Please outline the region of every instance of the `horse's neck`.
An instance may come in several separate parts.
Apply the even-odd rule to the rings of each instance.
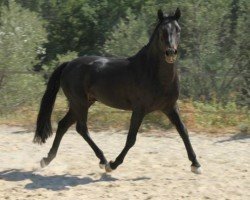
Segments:
[[[146,51],[147,51],[146,56],[147,54],[147,59],[150,66],[149,67],[153,70],[155,75],[159,78],[160,82],[165,85],[166,84],[168,85],[174,81],[178,76],[177,69],[174,63],[172,64],[166,62],[164,52],[162,52],[154,45],[148,45]]]
[[[136,60],[142,63],[142,66],[137,66],[140,67],[140,75],[142,78],[144,73],[145,77],[152,77],[157,79],[160,83],[164,85],[169,86],[176,83],[178,78],[178,75],[177,70],[175,64],[170,64],[166,62],[164,52],[160,51],[158,46],[157,45],[157,38],[154,38],[135,55],[131,58]]]

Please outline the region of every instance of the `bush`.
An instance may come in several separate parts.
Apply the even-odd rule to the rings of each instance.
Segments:
[[[18,107],[23,106],[27,106],[31,105],[35,102],[40,101],[40,98],[45,87],[44,81],[42,77],[38,75],[18,74],[20,75],[13,75],[9,77],[8,76],[8,80],[1,89],[0,92],[0,96],[2,97],[0,103],[0,114],[1,114],[15,110]]]

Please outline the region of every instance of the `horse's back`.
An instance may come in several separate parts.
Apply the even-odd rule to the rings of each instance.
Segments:
[[[92,98],[105,104],[114,107],[125,109],[130,109],[129,100],[127,97],[129,92],[126,88],[132,88],[127,85],[132,83],[132,79],[131,74],[132,74],[129,70],[129,61],[125,59],[120,58],[112,58],[93,56],[83,56],[72,61],[68,63],[68,64],[63,71],[61,78],[61,86],[64,92],[68,99],[77,98],[82,98],[83,96],[87,98]]]

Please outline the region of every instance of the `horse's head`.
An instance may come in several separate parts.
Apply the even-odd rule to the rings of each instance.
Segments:
[[[164,52],[166,62],[169,63],[174,63],[177,57],[177,50],[179,42],[180,36],[180,31],[181,29],[178,23],[178,21],[181,15],[180,9],[178,7],[173,15],[169,15],[163,14],[162,10],[158,10],[158,17],[159,21],[158,30],[158,38],[160,50]]]

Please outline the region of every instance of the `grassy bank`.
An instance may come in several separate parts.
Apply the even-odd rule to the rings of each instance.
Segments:
[[[185,101],[180,101],[179,104],[181,115],[189,130],[196,131],[201,131],[215,133],[222,133],[225,131],[234,131],[249,132],[250,118],[249,110],[240,108],[239,110],[233,102],[223,106],[215,103],[211,104],[205,104],[201,102]],[[130,112],[111,108],[97,102],[94,106],[91,107],[89,114],[88,124],[90,129],[95,131],[102,130],[116,129],[117,130],[123,130],[128,128],[131,114]],[[14,111],[7,113],[1,114],[0,119],[1,124],[17,125],[28,126],[26,127],[34,128],[35,123],[39,106],[39,103],[35,103],[31,106],[24,106],[20,107]],[[167,118],[161,112],[155,112],[146,116],[140,131],[148,131],[154,129],[160,129],[165,130],[172,127]],[[56,101],[56,105],[54,109],[52,119],[54,128],[58,122],[63,117],[67,110],[67,103],[65,99],[62,95],[59,95]]]

